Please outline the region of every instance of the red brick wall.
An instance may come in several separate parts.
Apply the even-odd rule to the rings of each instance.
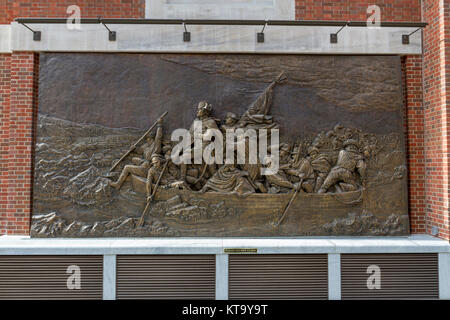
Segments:
[[[8,178],[9,148],[9,124],[10,102],[10,65],[11,55],[7,54],[0,54],[0,234],[6,234],[7,224],[8,196],[8,186],[9,182]]]
[[[431,233],[433,226],[438,228],[440,237],[449,239],[449,208],[448,161],[449,157],[448,146],[448,131],[449,111],[447,98],[450,94],[449,88],[446,79],[450,80],[447,72],[450,65],[450,61],[448,45],[449,35],[448,24],[450,20],[449,9],[449,1],[423,0],[423,19],[430,24],[424,31],[424,54],[423,58],[424,64],[424,113],[426,177],[425,184],[427,233]]]
[[[6,217],[3,218],[2,225],[6,230],[6,234],[28,234],[30,225],[32,174],[33,129],[35,111],[37,110],[37,77],[38,55],[33,53],[20,52],[11,54],[10,65],[10,99],[8,153],[8,188],[7,192],[8,204],[6,211]]]
[[[449,239],[448,204],[448,166],[446,93],[450,92],[446,87],[447,35],[444,27],[448,21],[448,5],[439,9],[439,3],[448,1],[424,0],[423,20],[432,23],[424,31],[424,60],[420,57],[407,57],[403,58],[406,128],[411,228],[412,233],[431,233],[431,226],[439,227],[439,237]],[[37,55],[30,53],[15,53],[11,55],[0,55],[0,234],[28,234],[31,199],[32,155],[31,157],[33,134],[32,119],[37,101],[36,97]],[[375,4],[381,7],[381,21],[422,21],[421,0],[291,0],[296,2],[296,19],[315,20],[367,20],[367,6]],[[26,1],[0,0],[0,23],[8,23],[16,17],[66,17],[66,7],[73,4],[80,6],[82,17],[144,18],[145,0],[138,0]],[[424,88],[422,92],[422,76]]]
[[[421,0],[295,0],[296,6],[296,19],[301,20],[340,20],[363,21],[367,20],[367,8],[371,5],[378,5],[381,10],[381,21],[421,21]]]
[[[424,144],[424,129],[423,106],[422,83],[422,57],[418,56],[408,56],[402,58],[403,83],[405,104],[405,128],[407,157],[408,173],[408,188],[409,206],[410,224],[412,233],[426,233],[425,206],[425,167]]]
[[[40,1],[32,0],[22,1],[14,0],[0,0],[0,24],[8,23],[17,17],[68,17],[66,11],[68,6],[73,5],[78,5],[81,10],[81,17],[86,18],[95,18],[99,16],[106,18],[144,18],[145,14],[145,0],[38,0]]]

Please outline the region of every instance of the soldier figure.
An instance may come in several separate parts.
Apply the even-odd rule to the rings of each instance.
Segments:
[[[220,128],[224,136],[226,136],[226,130],[229,129],[233,129],[233,130],[237,127],[237,123],[239,119],[239,118],[235,113],[229,112],[228,112],[226,116],[225,122]]]
[[[337,163],[335,167],[333,167],[325,180],[322,186],[318,191],[318,193],[324,193],[328,191],[330,187],[335,186],[338,192],[350,191],[354,191],[358,189],[357,174],[359,174],[363,179],[365,176],[366,164],[365,164],[363,155],[359,153],[356,140],[350,139],[343,143],[344,149],[339,152]]]
[[[287,177],[286,173],[280,168],[277,172],[271,175],[266,175],[265,177],[268,184],[273,187],[279,187],[283,188],[288,189],[300,190],[301,186],[300,183],[292,183]],[[264,166],[266,167],[270,167],[272,159],[270,157],[266,157]]]
[[[316,179],[313,192],[317,193],[320,188],[323,184],[331,168],[330,160],[327,155],[321,154],[319,150],[315,147],[310,147],[308,151],[311,162],[312,167],[315,173]]]
[[[293,168],[285,170],[285,172],[291,175],[296,176],[300,179],[300,189],[308,193],[312,193],[314,191],[314,187],[316,182],[316,174],[312,162],[315,158],[318,152],[317,148],[310,148],[309,152],[307,157],[302,160],[301,161],[298,166],[298,169],[293,169]]]
[[[146,191],[147,197],[147,201],[151,201],[152,189],[154,183],[155,185],[161,173],[162,167],[162,163],[163,157],[159,154],[154,154],[151,159],[152,166],[148,169],[147,178]]]
[[[135,157],[132,159],[133,165],[126,165],[123,169],[121,173],[117,182],[110,182],[111,186],[119,190],[125,181],[129,174],[134,174],[141,177],[145,178],[150,167],[150,162],[154,154],[158,154],[161,153],[163,132],[162,127],[162,119],[160,119],[157,124],[157,131],[154,139],[149,136],[146,143],[137,151],[142,152],[143,156],[143,160],[142,158]]]
[[[195,153],[193,152],[195,147],[194,142],[194,125],[196,121],[201,121],[202,126],[202,130],[200,139],[203,141],[203,136],[208,129],[214,129],[219,130],[218,125],[217,127],[216,119],[210,116],[212,109],[212,105],[205,101],[200,101],[197,107],[197,116],[190,128],[190,133],[192,141],[191,148],[187,151],[190,152],[192,157]],[[189,183],[193,179],[187,179],[187,164],[180,164],[181,174],[181,178]],[[213,164],[207,166],[209,170],[211,176],[215,173],[215,165]],[[204,146],[202,142],[202,148],[201,153],[203,156]]]

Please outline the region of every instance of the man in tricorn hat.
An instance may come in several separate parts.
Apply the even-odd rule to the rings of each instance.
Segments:
[[[206,131],[208,129],[218,129],[217,123],[215,118],[211,117],[212,107],[213,106],[206,101],[202,101],[198,103],[196,117],[190,128],[191,137],[194,138],[194,125],[195,121],[201,121],[202,127],[202,136]]]
[[[186,152],[191,153],[191,160],[195,154],[194,149],[196,147],[194,143],[194,136],[195,126],[196,122],[201,122],[202,130],[198,138],[203,142],[203,137],[208,129],[212,129],[219,130],[217,123],[215,118],[211,117],[212,105],[205,101],[200,101],[197,106],[197,112],[196,117],[193,122],[190,128],[191,142],[191,148]],[[181,174],[181,178],[187,182],[192,182],[187,179],[187,164],[180,164]],[[214,174],[215,170],[215,165],[213,164],[207,166],[210,175]],[[199,150],[199,154],[203,155],[204,148],[206,147],[206,143],[202,143],[201,149]]]
[[[331,169],[322,186],[318,191],[318,193],[325,193],[333,186],[335,186],[337,192],[354,191],[358,189],[358,175],[363,178],[365,177],[366,164],[365,164],[363,155],[359,152],[357,140],[352,139],[347,139],[343,145],[344,149],[339,152],[338,158],[336,166]]]

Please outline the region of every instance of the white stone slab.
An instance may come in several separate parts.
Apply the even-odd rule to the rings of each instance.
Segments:
[[[11,26],[9,25],[0,25],[0,53],[10,53],[11,51]]]
[[[410,33],[416,28],[401,28],[385,27],[377,29],[371,29],[364,27],[347,27],[338,34],[338,44],[330,44],[330,34],[337,31],[339,27],[319,26],[268,26],[265,30],[265,43],[257,43],[256,36],[261,30],[261,26],[214,25],[192,25],[186,26],[191,33],[191,42],[183,42],[182,38],[184,29],[181,25],[157,25],[125,24],[107,25],[110,29],[117,32],[117,41],[109,41],[107,30],[101,24],[81,24],[81,30],[69,30],[65,24],[32,24],[33,29],[42,31],[42,41],[33,41],[33,33],[24,26],[13,22],[11,33],[11,50],[16,51],[88,52],[169,52],[192,53],[276,53],[299,54],[384,54],[417,55],[422,53],[421,44],[421,33],[418,32],[411,36],[409,45],[403,45],[401,39],[402,35]]]
[[[258,254],[272,254],[277,253],[281,254],[286,253],[327,253],[335,251],[335,247],[328,239],[318,238],[266,238],[264,239],[260,238],[256,239],[230,238],[223,238],[223,248],[243,248],[247,249],[256,248]]]
[[[103,258],[103,300],[116,300],[116,255],[104,255]]]
[[[431,237],[432,236],[423,236],[422,240],[419,241],[414,237],[400,237],[396,238],[392,237],[385,237],[342,239],[331,239],[330,241],[334,243],[339,253],[417,253],[448,252],[450,251],[450,244],[446,241]],[[426,245],[422,242],[426,240]]]
[[[341,265],[340,254],[328,254],[328,300],[341,300]]]
[[[249,19],[276,20],[295,20],[295,0],[227,0],[223,1],[213,0],[146,0],[145,17],[151,19],[234,19],[245,20]]]
[[[216,257],[216,267],[215,271],[216,275],[215,296],[216,300],[228,300],[228,290],[229,260],[229,256],[226,254],[217,254]]]
[[[445,299],[450,300],[450,253],[439,253],[439,295],[440,299]]]
[[[429,236],[425,236],[421,241],[428,241],[426,246],[417,243],[410,237],[380,237],[376,238],[342,237],[294,238],[107,238],[73,239],[52,238],[46,239],[6,237],[0,237],[0,255],[26,255],[53,254],[57,255],[72,254],[212,254],[223,254],[225,248],[257,248],[258,254],[319,253],[397,253],[450,252],[450,242]]]

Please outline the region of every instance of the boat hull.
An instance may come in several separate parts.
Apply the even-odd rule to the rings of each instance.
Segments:
[[[183,203],[187,203],[189,208],[194,205],[206,208],[210,211],[220,207],[233,212],[229,215],[214,216],[214,213],[188,218],[184,217],[176,210],[172,214],[168,208],[165,213],[150,211],[149,215],[157,218],[172,227],[180,231],[182,235],[204,235],[213,231],[222,236],[229,236],[247,234],[251,236],[276,235],[282,234],[291,235],[326,235],[327,231],[321,227],[335,219],[346,218],[349,213],[360,213],[364,211],[364,204],[370,197],[370,193],[362,190],[340,193],[313,194],[301,192],[296,195],[281,224],[278,223],[287,205],[294,195],[294,193],[267,194],[255,193],[245,196],[240,196],[236,194],[226,194],[215,192],[208,192],[204,193],[188,190],[159,187],[155,195],[155,202],[170,202],[177,198]],[[146,179],[134,176],[130,179],[134,191],[144,196]]]

